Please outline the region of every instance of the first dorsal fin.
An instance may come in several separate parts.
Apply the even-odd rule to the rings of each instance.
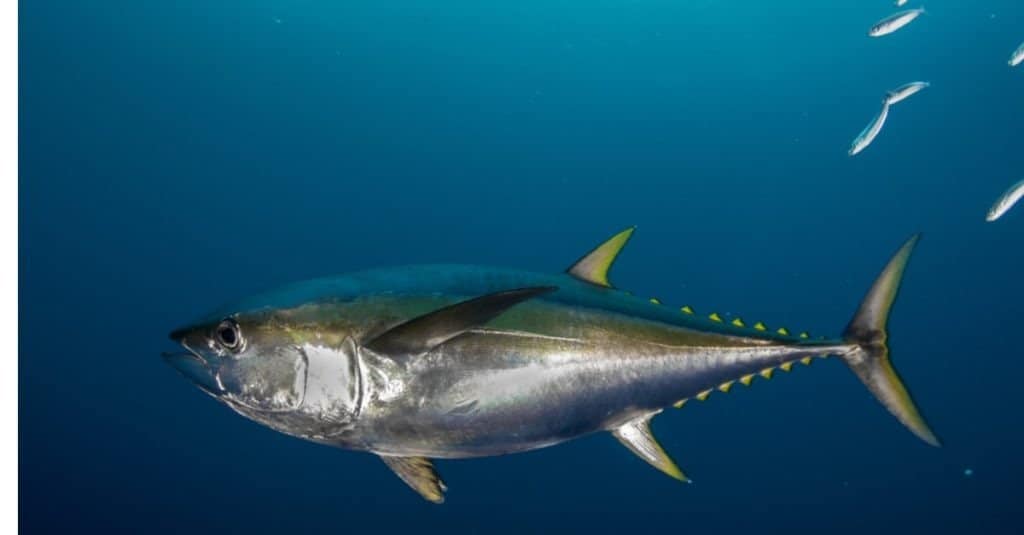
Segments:
[[[608,273],[615,260],[630,238],[635,230],[635,227],[630,227],[618,233],[584,256],[568,269],[567,273],[576,278],[603,287],[613,287],[608,278]]]
[[[391,328],[364,345],[377,353],[391,356],[414,355],[422,354],[468,330],[482,326],[515,305],[534,297],[557,290],[557,287],[528,287],[489,294],[454,304],[415,318]]]
[[[618,440],[635,454],[662,472],[680,481],[689,482],[689,480],[664,450],[654,437],[650,429],[649,424],[652,414],[629,422],[611,431]]]

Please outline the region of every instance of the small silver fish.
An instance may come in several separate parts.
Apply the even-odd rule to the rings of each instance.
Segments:
[[[848,155],[853,156],[861,152],[871,144],[880,132],[887,118],[890,106],[888,101],[883,101],[883,105],[880,112],[858,136],[854,139],[849,150]]]
[[[1021,180],[1009,188],[994,204],[989,211],[986,217],[986,222],[992,222],[1000,218],[1016,204],[1024,195],[1024,180]]]
[[[907,25],[926,11],[923,7],[899,12],[883,19],[869,29],[868,35],[872,37],[881,37],[895,32]]]
[[[1015,67],[1021,64],[1024,60],[1024,42],[1014,51],[1008,63],[1011,67]]]
[[[885,101],[888,105],[892,105],[902,101],[930,86],[930,82],[918,81],[905,84],[895,89],[888,92],[886,96]]]

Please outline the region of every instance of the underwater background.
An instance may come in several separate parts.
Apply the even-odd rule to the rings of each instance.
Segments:
[[[986,225],[984,213],[1004,189],[1024,176],[1024,68],[1008,68],[1009,53],[1024,40],[1024,2],[929,0],[928,13],[892,36],[868,39],[867,28],[896,10],[888,0],[590,0],[447,1],[439,2],[34,0],[20,3],[20,521],[25,532],[188,533],[592,532],[1007,533],[1020,532],[1024,472],[1020,334],[1024,319],[1024,208]],[[445,506],[425,503],[374,457],[299,441],[245,420],[198,391],[161,360],[169,331],[231,300],[292,281],[395,264],[460,262],[559,272],[606,237],[632,224],[639,230],[613,272],[618,287],[666,303],[829,336],[838,335],[889,255],[913,232],[925,232],[889,323],[894,362],[945,447],[929,448],[900,426],[834,358],[666,412],[653,423],[662,443],[696,483],[684,486],[648,467],[610,437],[597,435],[523,455],[437,463],[450,488]],[[862,155],[847,157],[849,142],[877,112],[884,91],[917,79],[933,86],[894,108],[880,137]]]

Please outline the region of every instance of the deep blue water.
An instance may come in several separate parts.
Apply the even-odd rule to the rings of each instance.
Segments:
[[[1023,174],[1024,68],[1008,68],[1009,53],[1024,39],[1024,2],[929,0],[928,14],[895,35],[869,40],[866,29],[894,9],[888,0],[419,1],[369,2],[37,0],[20,4],[20,513],[25,532],[225,533],[530,532],[727,532],[944,533],[1019,531],[1024,468],[1020,386],[1024,365],[1018,339],[1024,320],[1024,208],[991,225],[982,221],[988,205]],[[613,274],[618,285],[635,293],[820,334],[838,334],[888,255],[913,231],[925,232],[890,322],[894,361],[945,447],[930,449],[899,426],[837,360],[823,362],[657,417],[655,432],[696,484],[683,486],[651,469],[605,435],[518,456],[438,463],[450,489],[445,506],[427,505],[371,456],[306,443],[249,423],[190,386],[160,360],[169,330],[225,302],[290,281],[400,263],[465,262],[558,272],[611,233],[630,225],[640,227]],[[877,111],[884,90],[921,78],[933,86],[895,107],[878,141],[855,159],[845,155],[850,141]]]

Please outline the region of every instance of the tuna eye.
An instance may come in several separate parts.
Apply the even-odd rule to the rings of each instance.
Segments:
[[[217,327],[215,331],[215,335],[218,342],[227,349],[232,350],[236,349],[240,346],[241,338],[238,325],[234,321],[228,320],[223,320]]]

